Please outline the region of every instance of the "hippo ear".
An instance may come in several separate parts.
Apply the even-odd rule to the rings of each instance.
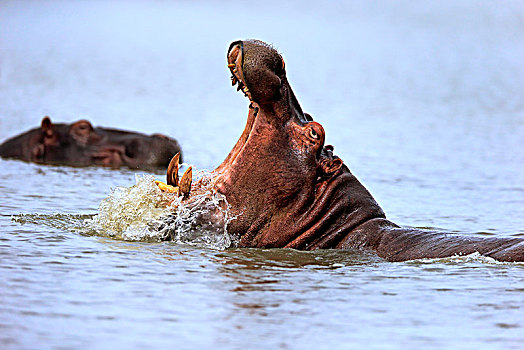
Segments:
[[[53,126],[51,120],[48,116],[45,116],[42,120],[41,124],[41,128],[43,133],[45,137],[52,137],[53,133],[54,133],[53,128]]]
[[[321,166],[322,168],[323,174],[328,176],[333,174],[338,171],[341,167],[343,163],[341,159],[337,157],[336,158],[328,160],[322,162]]]
[[[45,146],[58,144],[59,138],[54,126],[48,116],[47,116],[42,119],[41,125],[42,135],[43,135],[42,142]]]
[[[37,136],[37,137],[32,144],[31,153],[31,159],[38,162],[43,160],[45,155],[46,146],[54,144],[58,141],[57,136],[54,130],[53,124],[48,116],[45,116],[41,122],[41,134]]]

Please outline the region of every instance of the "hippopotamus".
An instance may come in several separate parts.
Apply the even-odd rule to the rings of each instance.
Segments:
[[[385,213],[370,193],[352,173],[344,162],[334,154],[334,146],[325,145],[325,129],[302,109],[289,83],[283,58],[273,47],[257,39],[231,42],[227,55],[227,62],[232,75],[232,82],[250,101],[246,126],[238,141],[224,161],[215,170],[214,190],[225,196],[235,219],[229,222],[226,230],[239,239],[238,247],[275,248],[289,248],[304,250],[335,248],[340,249],[362,249],[375,251],[380,257],[392,261],[458,256],[476,253],[502,261],[524,261],[524,239],[516,237],[486,237],[475,235],[455,234],[400,227],[387,219]],[[173,171],[168,169],[168,179]]]
[[[88,120],[80,120],[71,124],[57,123],[52,123],[50,118],[47,116],[42,119],[40,128],[35,128],[7,140],[0,145],[0,157],[18,159],[43,164],[64,165],[80,167],[87,166],[102,166],[114,168],[127,167],[133,169],[144,169],[165,168],[173,155],[182,151],[176,140],[160,134],[154,134],[150,136],[139,133],[100,127],[93,127]]]

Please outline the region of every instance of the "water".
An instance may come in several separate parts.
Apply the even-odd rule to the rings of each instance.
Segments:
[[[224,195],[216,193],[213,189],[214,174],[210,172],[196,172],[193,176],[194,185],[191,194],[191,202],[183,202],[183,197],[179,197],[177,193],[170,193],[161,191],[155,182],[154,176],[150,175],[136,176],[136,184],[130,187],[118,187],[105,199],[101,203],[96,214],[86,219],[82,217],[76,218],[76,223],[65,228],[78,232],[109,237],[116,239],[136,241],[163,241],[168,240],[180,243],[189,244],[217,249],[224,249],[236,246],[237,239],[228,234],[227,229],[229,222],[236,218],[229,213],[230,208]],[[26,215],[16,218],[17,221],[24,223]],[[48,217],[44,217],[43,223],[47,222]]]
[[[392,220],[403,225],[506,236],[524,234],[523,146],[524,142],[524,5],[521,1],[357,2],[246,3],[242,2],[30,2],[0,2],[0,140],[39,124],[44,114],[59,122],[88,118],[93,124],[137,130],[148,133],[161,132],[180,139],[186,161],[201,169],[214,169],[233,146],[244,127],[248,102],[231,88],[224,55],[231,40],[254,37],[271,42],[283,53],[290,81],[305,111],[309,112],[326,128],[327,140],[372,193]],[[232,249],[224,250],[180,242],[137,241],[113,238],[85,230],[104,199],[118,186],[131,187],[142,173],[92,168],[83,169],[43,166],[0,159],[0,348],[283,348],[487,348],[520,349],[524,341],[524,265],[499,263],[477,256],[389,264],[371,253],[355,251],[298,252],[285,250]],[[161,170],[153,176],[162,180],[165,174]]]

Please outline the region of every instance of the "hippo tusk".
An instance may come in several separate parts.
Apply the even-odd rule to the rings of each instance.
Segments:
[[[179,186],[179,180],[178,173],[179,165],[180,153],[177,153],[171,160],[168,166],[167,175],[167,184],[175,187]]]
[[[232,64],[228,64],[228,68],[233,68],[237,65],[234,63],[230,63]]]
[[[192,178],[192,167],[190,166],[184,173],[180,181],[179,186],[179,195],[181,195],[185,198],[188,198],[191,190]]]
[[[162,192],[173,193],[179,194],[179,187],[171,186],[173,185],[168,185],[164,183],[161,181],[156,180],[155,183]]]

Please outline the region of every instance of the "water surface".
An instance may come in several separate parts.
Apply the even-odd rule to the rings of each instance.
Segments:
[[[244,128],[248,102],[230,87],[225,55],[229,42],[242,38],[258,38],[272,43],[283,53],[290,81],[304,109],[326,127],[327,141],[377,199],[391,220],[403,225],[434,228],[465,233],[508,236],[524,234],[524,148],[524,7],[520,1],[360,2],[247,3],[243,2],[34,2],[0,2],[0,140],[38,125],[44,114],[59,122],[88,118],[96,125],[168,134],[180,140],[186,160],[200,169],[212,169],[222,161]],[[0,160],[0,348],[29,348],[282,348],[453,348],[520,349],[524,341],[524,265],[499,263],[477,256],[389,264],[371,253],[356,251],[299,252],[290,250],[220,249],[169,242],[130,241],[82,233],[83,222],[96,214],[100,203],[118,186],[132,186],[138,173],[131,170],[55,167]]]

